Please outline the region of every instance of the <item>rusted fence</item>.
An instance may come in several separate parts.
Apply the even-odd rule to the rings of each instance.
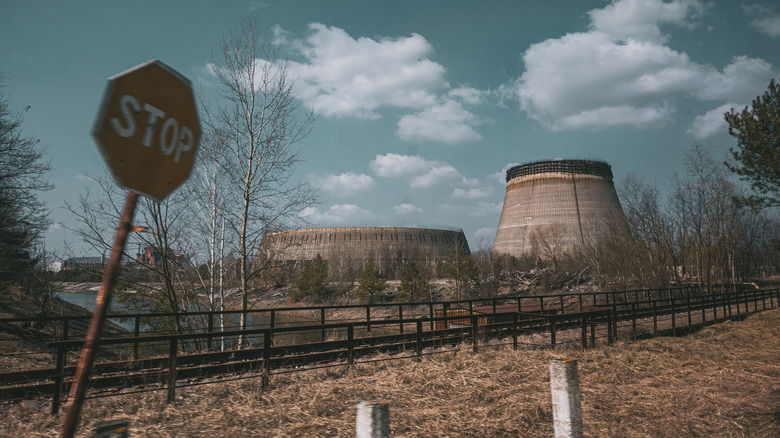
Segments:
[[[580,294],[549,297],[519,298],[510,303],[493,300],[441,303],[417,305],[417,312],[404,312],[404,307],[397,307],[400,316],[371,318],[371,309],[378,306],[366,306],[366,319],[329,322],[275,324],[273,316],[263,327],[221,331],[211,329],[175,334],[139,334],[140,318],[161,316],[133,315],[135,330],[130,336],[105,338],[100,343],[102,359],[96,364],[90,384],[90,397],[142,391],[167,390],[168,400],[173,399],[177,387],[206,383],[217,380],[259,376],[265,386],[273,374],[327,366],[351,365],[360,361],[372,361],[380,353],[384,359],[420,359],[426,354],[437,354],[459,344],[471,344],[472,350],[510,344],[515,348],[545,348],[567,343],[589,347],[600,339],[610,343],[620,335],[630,339],[664,333],[675,335],[700,325],[780,306],[780,290],[745,289],[736,291],[726,289],[709,293],[649,293],[643,290],[620,296],[616,293]],[[48,341],[53,363],[51,367],[0,373],[0,402],[51,396],[53,412],[58,412],[63,398],[69,392],[75,370],[75,353],[84,341],[68,338],[66,329],[60,339]],[[254,340],[247,349],[223,349],[222,339],[235,339],[240,336]],[[327,308],[305,309],[321,317]],[[4,324],[18,322],[19,318],[0,320]],[[284,309],[265,309],[271,315]],[[421,315],[420,307],[428,311]]]

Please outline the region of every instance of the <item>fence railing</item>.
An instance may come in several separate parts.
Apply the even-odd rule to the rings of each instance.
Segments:
[[[472,301],[447,303],[425,315],[403,315],[399,317],[359,320],[291,325],[272,325],[244,330],[208,331],[168,334],[145,334],[101,339],[101,353],[90,383],[90,397],[97,397],[123,393],[166,389],[169,401],[174,398],[177,387],[201,384],[217,379],[261,377],[263,386],[267,385],[272,374],[290,372],[317,367],[352,365],[357,362],[388,359],[420,359],[426,354],[436,354],[459,344],[471,344],[472,351],[510,343],[514,347],[548,348],[567,343],[588,348],[601,339],[611,344],[620,334],[629,339],[664,333],[675,335],[684,330],[729,318],[780,306],[780,290],[743,289],[738,291],[721,290],[711,294],[671,294],[652,296],[637,293],[635,302],[611,299],[609,303],[594,298],[590,302],[581,299],[588,294],[574,294],[541,301],[536,307],[518,299],[508,311],[506,303],[493,302],[483,307]],[[0,373],[0,402],[45,397],[52,397],[52,412],[58,412],[64,395],[69,392],[75,372],[75,352],[84,340],[64,337],[47,343],[52,353],[53,367]],[[222,350],[222,338],[234,339],[240,336],[252,341],[247,348]]]
[[[239,328],[239,319],[243,314],[247,329],[306,325],[316,322],[322,325],[357,320],[369,322],[365,329],[370,332],[373,321],[391,318],[402,320],[406,317],[417,318],[424,315],[433,318],[436,314],[449,308],[460,308],[479,311],[492,310],[494,314],[499,307],[517,304],[517,311],[559,311],[564,308],[579,312],[595,307],[646,300],[657,300],[681,298],[756,290],[754,285],[737,284],[733,285],[712,285],[708,287],[693,285],[639,290],[585,292],[581,293],[508,297],[439,302],[378,303],[351,305],[267,308],[242,310],[151,313],[108,313],[107,320],[116,324],[122,325],[136,337],[145,334],[170,333],[174,331],[194,331],[213,332],[218,330],[234,330]],[[91,315],[59,316],[43,316],[0,319],[0,324],[33,323],[54,326],[53,339],[66,340],[83,336]],[[350,318],[339,316],[345,313],[358,314],[363,316]],[[181,327],[177,328],[175,321],[178,317]]]

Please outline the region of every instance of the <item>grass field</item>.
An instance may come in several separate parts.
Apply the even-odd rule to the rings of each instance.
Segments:
[[[364,399],[381,398],[390,401],[391,428],[393,437],[549,437],[553,435],[548,372],[549,360],[556,357],[578,358],[585,436],[599,437],[780,437],[780,309],[761,312],[742,321],[727,322],[709,326],[685,338],[664,337],[597,347],[593,349],[519,350],[500,347],[473,354],[466,345],[460,351],[426,356],[423,361],[383,361],[272,376],[270,389],[263,391],[257,378],[178,389],[176,404],[166,404],[164,391],[87,400],[82,415],[79,436],[91,436],[95,421],[122,418],[129,419],[132,437],[207,437],[224,436],[297,437],[354,437],[356,404]],[[10,437],[58,436],[63,418],[49,416],[46,403],[37,409],[15,405],[0,405],[0,435]]]

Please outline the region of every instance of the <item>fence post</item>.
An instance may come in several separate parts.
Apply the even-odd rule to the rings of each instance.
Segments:
[[[59,345],[57,349],[56,369],[54,379],[53,397],[52,404],[51,414],[56,415],[59,413],[62,395],[62,385],[64,378],[64,368],[67,355],[67,351],[64,345]]]
[[[136,315],[134,322],[134,336],[136,339],[133,344],[133,360],[137,360],[138,358],[138,348],[139,346],[137,338],[139,337],[140,333],[140,316]]]
[[[657,315],[657,301],[653,299],[652,303],[653,315],[653,336],[656,337],[658,336]]]
[[[347,327],[347,339],[348,361],[349,366],[354,364],[354,326],[351,322]]]
[[[208,331],[209,333],[213,332],[213,312],[208,313]],[[210,351],[212,348],[212,337],[210,334],[207,340],[207,349]]]
[[[429,310],[430,324],[430,328],[432,332],[435,329],[434,324],[434,307],[433,302],[429,303]],[[446,311],[443,316],[447,316]]]
[[[562,293],[560,296],[560,306],[561,308],[560,313],[563,314],[564,312],[564,298]]]
[[[471,315],[472,332],[472,336],[473,352],[476,353],[478,352],[478,317],[474,315]]]
[[[717,324],[718,319],[717,314],[718,300],[716,295],[712,295],[711,298],[712,302],[713,318],[713,322]]]
[[[551,341],[551,345],[553,348],[556,347],[556,324],[553,315],[550,315],[550,325]]]
[[[730,290],[725,292],[724,301],[724,319],[733,317],[732,316],[731,301],[731,294]]]
[[[370,305],[366,305],[366,323],[367,321],[366,327],[366,331],[368,336],[370,336],[371,332],[371,327],[370,320],[371,318]]]
[[[676,308],[674,303],[674,299],[670,299],[671,307],[672,327],[672,333],[675,338],[676,336]]]
[[[273,337],[272,329],[269,328],[264,331],[263,359],[263,374],[261,384],[262,389],[266,389],[269,385],[270,373],[270,351],[272,343],[272,335]]]
[[[613,316],[612,320],[613,330],[613,335],[615,339],[617,339],[618,333],[618,320],[617,305],[614,300],[614,294],[613,296],[613,302],[612,306]]]
[[[758,312],[758,295],[759,295],[758,291],[754,290],[752,293],[754,304],[754,308],[755,312]]]
[[[612,345],[613,343],[613,334],[612,325],[613,327],[612,320],[613,316],[611,310],[607,315],[607,329],[608,345]]]
[[[68,340],[69,332],[69,319],[67,318],[63,320],[62,337],[62,341]]]
[[[705,296],[701,296],[699,300],[701,304],[702,318],[702,326],[703,328],[706,324],[706,313],[705,308],[706,310],[705,300]]]
[[[636,308],[635,304],[633,301],[631,304],[632,330],[632,341],[636,341],[637,329]]]
[[[326,338],[326,330],[324,326],[325,326],[326,320],[325,309],[323,306],[320,310],[320,322],[322,326],[321,329],[321,335],[320,333],[321,342],[324,342]]]
[[[596,343],[596,323],[591,318],[590,329],[590,341],[591,347],[595,347]]]
[[[398,307],[399,326],[399,330],[400,334],[403,334],[404,332],[403,311],[403,307],[400,303]]]
[[[167,399],[167,403],[171,403],[175,401],[175,386],[176,378],[177,356],[178,347],[177,338],[170,338],[169,357],[169,369],[168,378]]]
[[[577,361],[573,359],[553,359],[550,363],[550,382],[553,418],[554,438],[579,438],[583,437],[579,384],[577,368]]]
[[[581,311],[581,339],[582,347],[583,349],[587,348],[588,344],[587,327],[587,314]]]
[[[512,329],[513,343],[513,349],[516,350],[518,349],[518,314],[516,311],[513,315],[513,325]]]
[[[422,349],[423,351],[422,342],[422,320],[417,318],[416,325],[416,350],[417,360],[420,361],[422,360]]]
[[[356,425],[356,438],[390,438],[390,432],[389,402],[381,400],[360,401],[357,406]]]
[[[691,300],[690,296],[687,296],[686,299],[687,314],[688,322],[688,333],[690,334],[692,331],[692,317]]]

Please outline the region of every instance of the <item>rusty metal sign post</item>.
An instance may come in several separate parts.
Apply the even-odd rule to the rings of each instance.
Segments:
[[[132,227],[132,220],[140,192],[159,203],[189,177],[198,147],[201,133],[200,124],[190,81],[160,61],[152,60],[109,79],[92,135],[118,185],[129,190],[109,261],[95,303],[95,308],[82,350],[68,404],[68,409],[63,425],[62,437],[71,438],[76,430],[91,371],[126,243],[130,231],[141,231],[143,227]]]
[[[106,267],[100,289],[95,302],[95,310],[92,317],[75,375],[75,384],[70,396],[67,413],[64,423],[62,436],[69,438],[74,435],[78,422],[80,411],[89,381],[89,374],[93,365],[96,348],[102,332],[112,293],[113,288],[116,282],[117,274],[138,199],[138,193],[129,192],[117,232],[109,261]]]

